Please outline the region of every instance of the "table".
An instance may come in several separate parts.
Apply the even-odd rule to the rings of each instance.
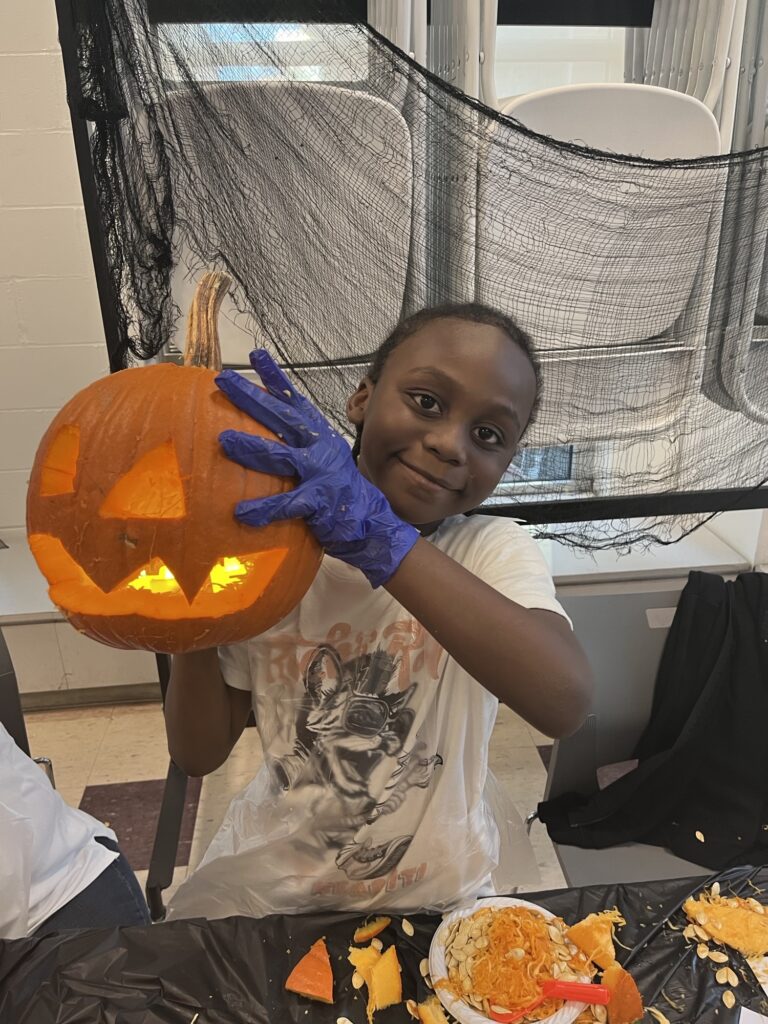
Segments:
[[[209,922],[197,920],[111,930],[90,930],[0,943],[0,1020],[9,1024],[70,1024],[229,1024],[334,1024],[342,1014],[356,1024],[366,1024],[365,995],[351,988],[352,969],[346,958],[354,929],[361,921],[361,914],[341,913],[253,919],[238,917]],[[701,878],[549,891],[524,897],[549,909],[570,923],[596,910],[617,906],[628,921],[617,937],[634,952],[617,947],[620,961],[627,962],[647,1004],[662,1010],[672,1024],[727,1024],[738,1021],[739,1004],[768,1015],[768,1002],[745,963],[735,951],[730,962],[743,978],[735,991],[740,1002],[730,1011],[721,1002],[722,987],[716,984],[713,963],[697,958],[694,947],[664,921],[678,925],[685,919],[679,908],[686,897],[702,888]],[[408,915],[415,935],[405,935],[399,917],[379,936],[386,946],[395,941],[403,970],[403,998],[424,999],[430,992],[418,969],[441,917],[435,914]],[[334,968],[336,1003],[331,1006],[310,1002],[282,989],[290,968],[318,937],[325,935]],[[754,894],[747,877],[758,887],[768,887],[768,868],[738,868],[719,874],[722,890]],[[393,1024],[410,1020],[404,1003],[376,1013],[375,1024]]]

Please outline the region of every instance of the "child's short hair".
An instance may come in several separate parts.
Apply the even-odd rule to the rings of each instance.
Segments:
[[[529,419],[523,430],[523,436],[534,418],[539,406],[541,386],[540,364],[535,354],[531,338],[511,317],[492,307],[479,303],[450,303],[424,308],[400,321],[374,354],[366,374],[376,384],[387,360],[393,350],[424,326],[438,319],[456,319],[496,327],[505,333],[526,355],[533,369],[536,382],[536,394]],[[361,428],[358,427],[352,455],[357,459],[360,450]]]

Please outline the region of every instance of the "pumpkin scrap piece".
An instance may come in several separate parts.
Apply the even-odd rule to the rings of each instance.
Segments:
[[[296,993],[302,996],[329,1004],[333,1003],[333,977],[329,953],[324,938],[316,941],[305,955],[300,959],[291,972],[285,983],[285,989]]]
[[[608,1015],[608,1024],[632,1024],[642,1018],[644,1011],[641,997],[633,978],[618,962],[614,962],[603,972],[601,980],[603,985],[609,988],[612,995],[607,1007]]]
[[[353,936],[353,941],[359,943],[366,942],[372,939],[381,933],[385,928],[391,924],[391,918],[382,916],[374,918],[356,929]]]
[[[372,944],[366,947],[349,947],[348,960],[362,977],[368,989],[367,1013],[369,1022],[372,1022],[375,1011],[402,1001],[402,987],[400,974],[401,970],[395,947],[391,945],[382,953]]]
[[[416,1005],[416,1011],[420,1024],[448,1024],[448,1020],[437,997],[432,995],[423,1002]]]
[[[357,972],[361,975],[370,992],[371,984],[371,978],[373,966],[377,963],[381,956],[380,952],[373,946],[361,947],[349,947],[349,952],[348,959]]]
[[[698,899],[690,898],[684,903],[684,910],[688,917],[707,933],[712,939],[729,946],[748,956],[758,956],[768,953],[768,915],[758,912],[745,900],[739,897],[730,897],[726,900],[719,896],[707,898],[703,893]]]
[[[613,934],[615,926],[626,924],[625,920],[618,910],[614,909],[588,915],[585,919],[566,929],[565,936],[591,960],[601,968],[607,968],[616,961]]]
[[[371,1022],[376,1008],[373,1002],[372,987],[372,980],[373,968],[381,958],[381,953],[376,947],[370,945],[365,947],[349,947],[348,959],[355,969],[356,973],[361,976],[368,990],[367,1016]]]
[[[401,969],[397,955],[396,947],[392,945],[383,952],[372,970],[370,994],[374,1010],[383,1009],[402,1001]]]

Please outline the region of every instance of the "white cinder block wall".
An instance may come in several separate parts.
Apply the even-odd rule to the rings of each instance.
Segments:
[[[39,439],[56,411],[81,387],[107,372],[108,364],[72,139],[57,31],[54,0],[0,0],[0,529],[24,525],[27,478]]]
[[[27,479],[40,437],[59,408],[78,390],[109,370],[74,150],[57,31],[54,0],[0,0],[0,529],[24,526]],[[81,700],[91,688],[124,686],[126,695],[134,684],[157,683],[155,657],[147,652],[113,650],[77,634],[67,622],[5,627],[4,632],[22,695],[43,691],[79,691]]]

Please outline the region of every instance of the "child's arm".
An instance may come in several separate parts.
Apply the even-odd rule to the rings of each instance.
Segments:
[[[423,538],[409,551],[385,587],[472,677],[539,730],[553,737],[568,735],[580,726],[590,705],[591,677],[587,660],[566,620],[556,612],[523,608],[494,589]]]
[[[217,649],[213,648],[191,653],[174,655],[164,710],[169,751],[172,759],[189,776],[201,776],[211,773],[224,762],[243,731],[251,709],[251,692],[226,686],[220,669]]]

